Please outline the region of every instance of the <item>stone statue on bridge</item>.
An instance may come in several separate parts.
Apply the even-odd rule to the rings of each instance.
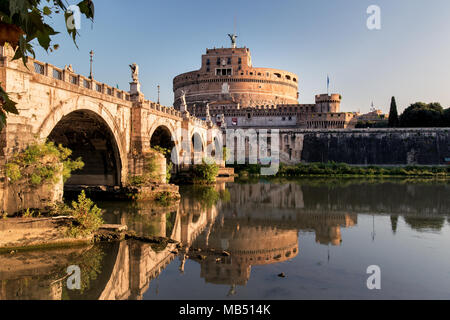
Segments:
[[[134,63],[130,66],[132,73],[132,78],[133,82],[137,83],[138,81],[139,72],[139,68],[137,64],[135,63]]]
[[[207,104],[206,102],[206,107],[205,111],[206,115],[206,121],[211,122],[210,107],[209,101]]]
[[[181,104],[180,111],[182,112],[186,112],[187,110],[186,95],[187,91],[183,90],[181,90],[181,97],[180,95]]]

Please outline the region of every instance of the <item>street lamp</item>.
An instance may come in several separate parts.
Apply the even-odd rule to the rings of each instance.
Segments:
[[[92,49],[90,52],[90,74],[89,79],[91,79],[92,81],[93,77],[93,59],[94,53]]]
[[[158,92],[158,98],[157,103],[159,106],[160,102],[160,85],[157,86]]]

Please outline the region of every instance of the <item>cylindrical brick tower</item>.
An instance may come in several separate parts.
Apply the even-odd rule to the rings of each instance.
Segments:
[[[186,92],[186,102],[190,111],[193,107],[203,110],[206,103],[219,102],[224,102],[236,107],[252,107],[265,105],[298,104],[298,76],[293,73],[281,70],[268,68],[254,68],[252,64],[250,50],[245,48],[235,48],[207,49],[206,54],[202,56],[202,66],[199,70],[182,74],[175,77],[173,82],[174,98],[174,107],[179,109],[182,92]]]

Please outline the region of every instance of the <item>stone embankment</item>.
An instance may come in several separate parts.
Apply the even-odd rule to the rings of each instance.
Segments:
[[[28,249],[79,245],[93,242],[94,235],[78,238],[68,237],[66,232],[73,220],[68,217],[55,217],[53,218],[14,218],[0,219],[0,252],[10,252],[19,249]]]

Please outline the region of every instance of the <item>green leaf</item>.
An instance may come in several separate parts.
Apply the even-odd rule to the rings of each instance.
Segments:
[[[77,4],[80,9],[81,14],[82,13],[88,18],[93,20],[94,19],[95,9],[94,4],[92,0],[84,0]]]
[[[46,6],[43,8],[43,14],[48,16],[51,15],[52,12],[50,8]]]

